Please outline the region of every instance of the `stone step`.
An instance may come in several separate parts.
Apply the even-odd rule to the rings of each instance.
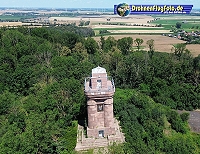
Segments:
[[[93,142],[107,142],[107,139],[97,139]]]
[[[106,142],[95,142],[92,144],[104,143],[108,143],[108,141],[104,141]]]
[[[91,144],[87,145],[89,144],[85,145],[86,144],[83,145],[82,143],[82,147],[80,147],[85,149],[86,148],[99,147],[103,147],[108,146],[108,143],[92,143],[94,144]],[[77,150],[79,149],[77,148],[76,148]]]
[[[104,147],[108,146],[108,144],[104,144],[103,146],[103,144],[99,145],[100,144],[96,145],[96,144],[91,147]]]
[[[78,151],[83,150],[87,150],[92,148],[105,147],[107,146],[107,144],[105,145],[100,145],[86,146],[76,147],[75,150]]]
[[[99,144],[104,143],[102,144],[106,143],[105,144],[109,142],[107,141],[101,141],[103,142],[97,141],[99,142],[95,142],[92,144],[96,144],[101,143]]]
[[[87,146],[79,146],[81,147],[76,147],[75,149],[76,151],[85,150],[91,149],[91,147]]]
[[[103,147],[108,146],[107,142],[106,144],[93,144],[92,148],[93,147]]]

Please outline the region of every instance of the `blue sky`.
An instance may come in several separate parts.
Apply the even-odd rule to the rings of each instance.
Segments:
[[[194,5],[193,9],[194,8],[200,8],[200,0],[124,0],[126,1],[120,0],[0,0],[0,7],[39,7],[58,8],[113,8],[113,5],[118,4],[124,2],[130,4],[154,4],[166,4],[170,5],[175,4],[185,4]]]

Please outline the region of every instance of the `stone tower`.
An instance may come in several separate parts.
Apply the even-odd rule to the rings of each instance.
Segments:
[[[99,138],[106,137],[109,135],[115,135],[114,119],[113,112],[113,97],[115,90],[114,82],[112,78],[112,77],[107,76],[107,73],[105,69],[101,67],[97,67],[93,69],[92,68],[92,73],[91,77],[87,77],[85,80],[85,93],[87,97],[87,104],[88,120],[87,135],[88,137]]]

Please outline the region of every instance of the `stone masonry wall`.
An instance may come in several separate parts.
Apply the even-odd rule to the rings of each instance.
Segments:
[[[104,127],[113,127],[114,122],[113,113],[113,98],[109,98],[111,99],[107,99],[104,104]]]
[[[104,127],[104,110],[103,111],[97,112],[97,104],[100,104],[95,101],[93,100],[88,100],[88,101],[87,105],[88,104],[87,108],[88,114],[88,127],[91,129],[95,129],[99,127]],[[100,102],[101,105],[102,104],[105,102]],[[102,107],[104,108],[104,106]]]

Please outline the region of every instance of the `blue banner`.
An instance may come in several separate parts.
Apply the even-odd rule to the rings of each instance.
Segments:
[[[189,14],[191,12],[193,5],[129,5],[125,3],[122,3],[118,5],[114,5],[114,14],[117,14],[121,16],[127,16],[129,14]]]

